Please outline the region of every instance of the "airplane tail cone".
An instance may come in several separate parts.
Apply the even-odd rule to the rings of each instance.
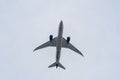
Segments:
[[[59,67],[63,69],[65,69],[65,67],[60,63],[54,62],[56,63],[54,63],[47,67],[50,68],[56,66],[56,68]]]

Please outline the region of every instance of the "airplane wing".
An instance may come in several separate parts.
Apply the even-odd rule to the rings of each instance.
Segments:
[[[56,36],[55,39],[54,37],[52,41],[49,41],[41,45],[34,49],[34,51],[35,51],[39,49],[40,49],[51,46],[54,47],[56,46],[57,38]]]
[[[64,38],[62,38],[62,47],[71,49],[72,50],[78,53],[82,56],[84,55],[76,48],[70,43],[67,43],[67,40]]]

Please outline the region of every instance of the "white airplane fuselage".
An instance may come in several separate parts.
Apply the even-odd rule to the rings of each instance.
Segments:
[[[61,21],[59,25],[58,36],[57,42],[56,46],[57,44],[56,49],[56,62],[59,63],[61,53],[62,41],[63,29],[63,22]]]

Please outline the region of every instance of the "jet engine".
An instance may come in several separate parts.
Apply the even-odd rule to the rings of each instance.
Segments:
[[[71,42],[70,41],[70,37],[67,37],[67,43]]]
[[[53,39],[53,35],[50,35],[49,37],[50,43]]]

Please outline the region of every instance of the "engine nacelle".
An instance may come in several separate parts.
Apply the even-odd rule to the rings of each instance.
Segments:
[[[50,43],[53,39],[53,35],[50,35],[49,37]]]
[[[70,41],[70,37],[67,37],[67,43],[71,42]]]

